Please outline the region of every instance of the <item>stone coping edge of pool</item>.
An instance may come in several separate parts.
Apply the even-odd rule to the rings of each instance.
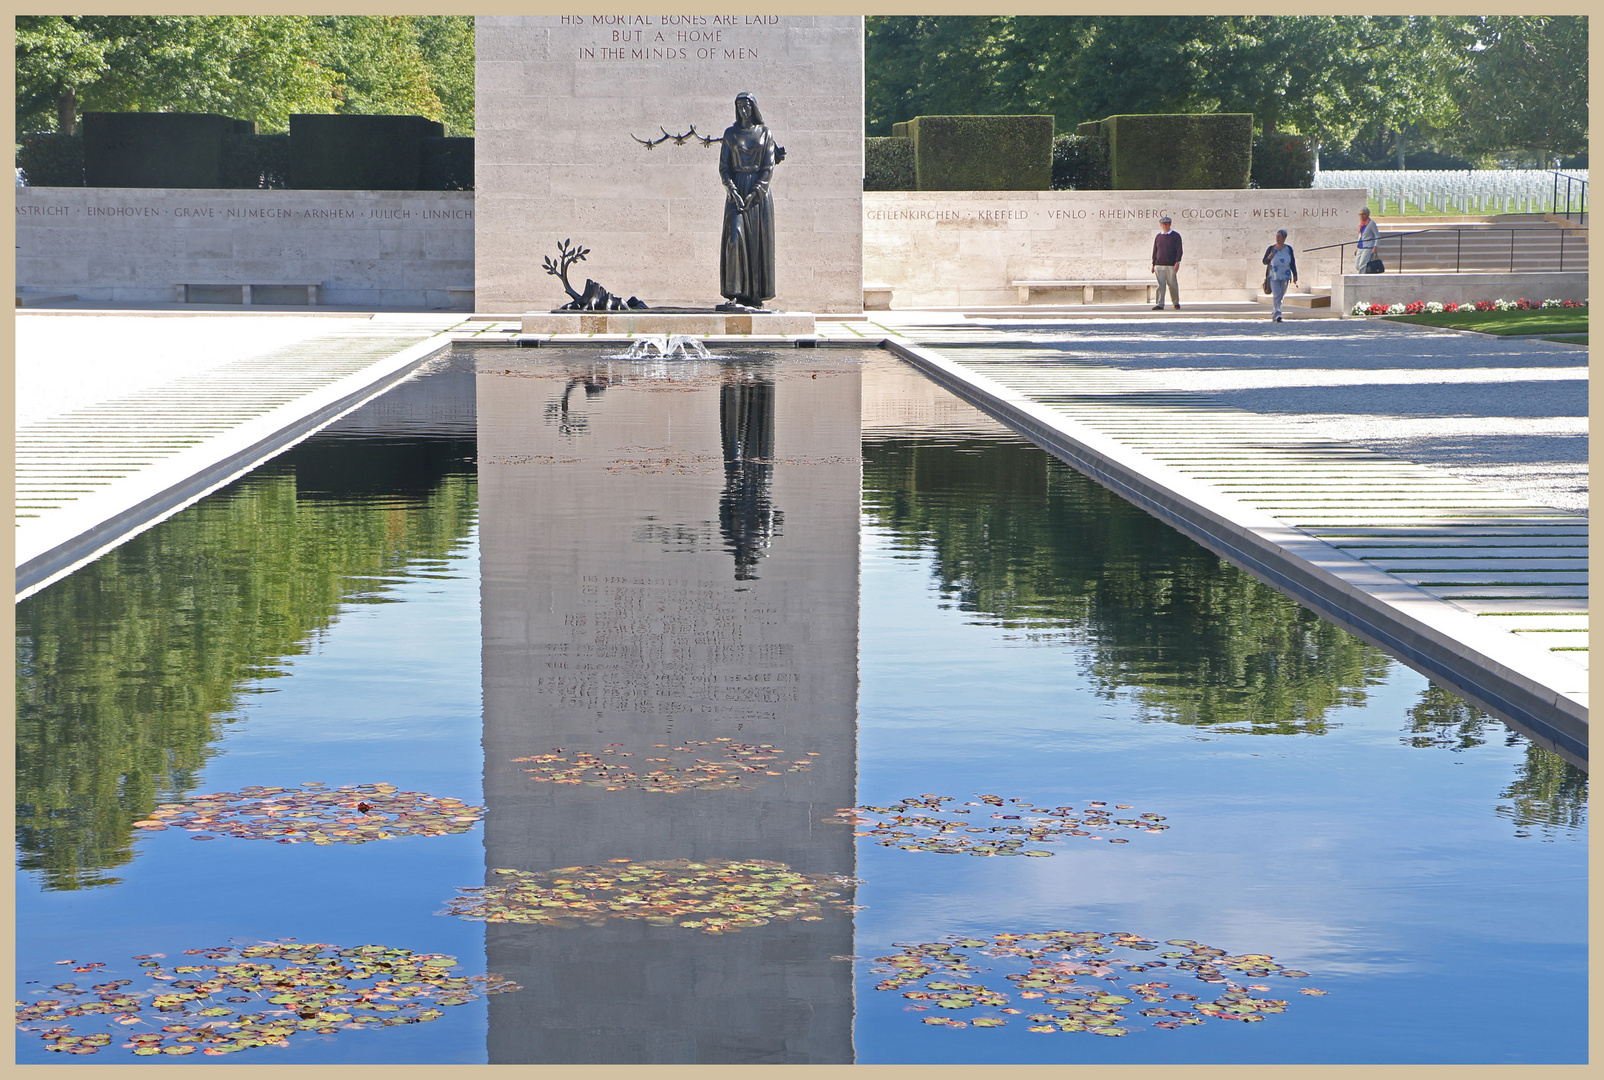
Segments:
[[[16,600],[20,601],[100,556],[105,552],[179,512],[394,386],[452,343],[446,334],[437,334],[183,452],[120,483],[113,490],[118,504],[108,508],[102,499],[79,511],[55,514],[48,528],[34,532],[33,551],[17,550]]]
[[[1478,622],[1475,616],[1373,567],[1315,537],[1236,500],[985,377],[962,369],[934,351],[887,338],[880,345],[910,362],[961,397],[1008,424],[1068,464],[1341,627],[1403,660],[1579,767],[1587,768],[1588,699],[1586,670],[1554,659],[1544,648]]]

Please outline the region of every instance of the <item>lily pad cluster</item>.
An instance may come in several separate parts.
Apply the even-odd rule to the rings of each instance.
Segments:
[[[637,761],[622,761],[637,756],[621,749],[622,744],[610,744],[597,753],[557,748],[548,753],[512,759],[517,762],[535,762],[535,767],[526,769],[537,781],[561,784],[584,784],[612,790],[639,789],[673,794],[694,789],[751,788],[750,778],[808,771],[818,753],[806,752],[789,761],[786,752],[768,744],[744,744],[727,737],[706,741],[687,741],[679,745],[654,744],[652,749],[665,751],[659,756],[641,755]],[[709,758],[696,757],[696,753],[709,753]],[[692,755],[687,758],[676,758],[677,754]]]
[[[873,973],[887,976],[875,989],[901,992],[912,1012],[977,1010],[964,1019],[940,1014],[923,1017],[924,1024],[951,1027],[998,1027],[1020,1017],[1032,1033],[1082,1032],[1118,1038],[1134,1030],[1126,1013],[1132,1010],[1161,1030],[1200,1025],[1211,1019],[1254,1023],[1285,1011],[1289,1000],[1272,997],[1270,984],[1234,981],[1280,977],[1307,978],[1307,972],[1286,968],[1264,954],[1230,955],[1224,950],[1177,938],[1165,943],[1172,948],[1151,958],[1141,955],[1164,948],[1159,942],[1130,933],[1055,932],[997,935],[990,940],[953,936],[944,942],[899,944],[900,953],[877,958]],[[1028,962],[1028,969],[1004,975],[1023,1007],[1012,1005],[1010,994],[977,978],[973,956]],[[1177,982],[1188,975],[1214,988],[1199,994],[1174,990],[1169,982],[1147,976],[1149,971],[1170,968]],[[1300,988],[1302,995],[1323,996],[1323,989]]]
[[[1090,800],[1081,811],[1070,805],[1042,809],[1026,801],[985,794],[960,806],[944,806],[958,801],[952,796],[925,794],[906,798],[891,806],[859,806],[840,809],[833,820],[868,828],[853,835],[874,838],[881,845],[906,850],[984,856],[1050,857],[1054,852],[1035,846],[1074,837],[1101,838],[1118,845],[1130,842],[1126,837],[1104,835],[1117,831],[1161,832],[1168,829],[1163,815],[1152,813],[1126,814],[1133,806]]]
[[[854,910],[844,891],[859,883],[848,876],[798,873],[784,863],[752,860],[669,860],[636,862],[618,858],[602,865],[570,867],[535,873],[501,868],[494,872],[510,879],[504,884],[461,890],[442,913],[493,923],[513,922],[552,925],[603,925],[608,919],[639,919],[655,925],[676,925],[715,935],[764,925],[772,921],[821,921],[825,910]]]
[[[185,955],[202,957],[210,963],[189,962],[163,967],[164,953],[134,957],[152,984],[137,990],[133,979],[119,978],[84,986],[70,980],[38,991],[38,1000],[17,1002],[18,1028],[39,1034],[48,1049],[82,1056],[115,1045],[138,1056],[203,1054],[215,1056],[270,1046],[285,1046],[297,1035],[430,1022],[443,1015],[442,1008],[467,1003],[483,995],[522,988],[496,975],[462,976],[451,973],[458,963],[452,956],[371,945],[343,948],[328,944],[280,942],[186,950]],[[105,964],[74,967],[79,971],[105,968]]]
[[[181,802],[160,804],[149,819],[134,822],[134,826],[153,833],[176,827],[198,833],[193,839],[214,839],[219,835],[289,843],[308,842],[321,845],[336,843],[355,844],[407,836],[436,836],[465,832],[483,817],[484,809],[453,798],[400,790],[388,783],[346,785],[331,789],[321,782],[306,782],[298,788],[254,786],[237,791],[198,795]]]

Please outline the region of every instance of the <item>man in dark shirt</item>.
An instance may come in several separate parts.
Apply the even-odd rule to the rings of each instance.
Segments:
[[[1182,236],[1172,229],[1171,218],[1167,215],[1160,217],[1160,232],[1155,236],[1152,258],[1152,269],[1158,281],[1156,297],[1158,302],[1152,310],[1162,310],[1166,287],[1168,288],[1174,309],[1180,310],[1178,292],[1177,273],[1182,257]]]

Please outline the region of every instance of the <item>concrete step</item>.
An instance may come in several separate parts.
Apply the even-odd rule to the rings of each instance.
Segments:
[[[1329,308],[1331,303],[1330,287],[1320,287],[1306,292],[1287,292],[1283,298],[1283,307],[1318,308]],[[1259,293],[1254,296],[1255,301],[1262,305],[1273,305],[1273,295]]]

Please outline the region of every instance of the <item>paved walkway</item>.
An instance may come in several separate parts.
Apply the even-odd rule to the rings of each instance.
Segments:
[[[1278,419],[1308,434],[1347,442],[1488,485],[1537,503],[1584,515],[1588,512],[1587,349],[1532,339],[1508,339],[1373,321],[1323,320],[1281,324],[1174,318],[1173,313],[1141,319],[1082,321],[1008,322],[901,311],[875,314],[871,321],[822,328],[844,336],[906,334],[916,340],[980,340],[1000,329],[1013,338],[1062,346],[1117,371],[1148,373],[1174,389],[1205,392],[1220,403]]]
[[[1028,326],[931,319],[910,314],[874,325],[840,324],[831,335],[885,337],[933,377],[1009,421],[1088,474],[1339,623],[1378,643],[1579,763],[1585,762],[1587,699],[1587,521],[1558,503],[1585,509],[1585,472],[1567,458],[1585,459],[1585,355],[1546,343],[1489,341],[1376,324],[1224,326],[1201,320],[1184,325],[1058,323]],[[1463,477],[1474,470],[1496,479],[1517,478],[1528,491],[1517,494]]]
[[[133,316],[19,317],[16,513],[16,590],[20,599],[237,477],[403,378],[448,340],[438,336],[461,321],[461,316],[383,315],[366,318],[238,319],[175,320]]]

